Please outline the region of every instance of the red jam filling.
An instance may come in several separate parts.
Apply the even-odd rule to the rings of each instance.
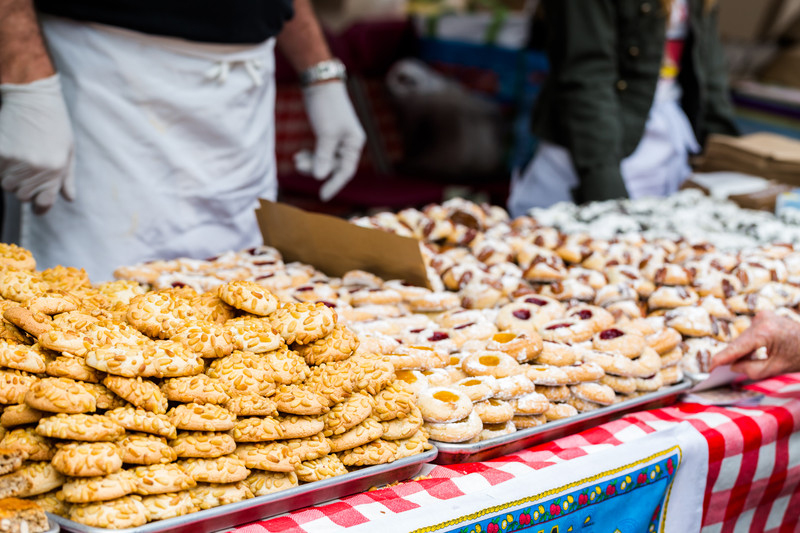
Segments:
[[[586,320],[590,319],[593,317],[593,313],[591,310],[585,309],[584,310],[580,310],[577,314],[581,319]]]
[[[433,342],[449,339],[449,335],[446,333],[442,332],[434,332],[428,339],[428,341]]]
[[[553,330],[571,326],[574,324],[570,323],[559,323],[547,327],[546,329],[549,330]]]
[[[512,315],[518,319],[523,320],[528,320],[531,318],[531,314],[529,310],[523,309],[519,309],[512,312]]]
[[[531,298],[527,298],[524,300],[527,304],[528,303],[534,304],[538,306],[544,306],[548,304],[548,302],[534,297],[529,297]]]
[[[608,329],[601,332],[599,336],[601,340],[611,340],[622,336],[625,334],[621,330],[614,328]]]

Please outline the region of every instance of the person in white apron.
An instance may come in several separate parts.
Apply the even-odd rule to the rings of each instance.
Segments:
[[[4,189],[15,192],[24,203],[17,207],[9,194],[7,222],[17,209],[21,218],[19,244],[33,251],[39,269],[59,264],[85,268],[94,282],[111,278],[114,268],[147,260],[180,257],[202,258],[259,244],[262,240],[254,213],[259,198],[275,200],[277,193],[274,147],[275,131],[274,37],[257,44],[215,44],[155,35],[108,25],[43,15],[40,24],[58,75],[28,84],[1,84],[3,106],[0,110],[0,173]],[[341,71],[327,63],[313,66],[306,75],[326,83],[308,86],[304,91],[310,121],[318,136],[317,153],[305,155],[306,169],[320,179],[329,178],[320,191],[325,200],[335,195],[354,174],[365,138],[341,78]],[[297,16],[310,14],[309,0],[295,0]],[[4,242],[9,240],[10,224],[4,224]]]

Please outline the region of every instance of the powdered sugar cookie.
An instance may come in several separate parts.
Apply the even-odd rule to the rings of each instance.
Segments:
[[[429,384],[426,376],[419,371],[413,370],[400,370],[396,372],[396,380],[403,382],[403,386],[417,395],[423,390],[428,388]]]
[[[590,362],[585,362],[581,363],[576,363],[572,365],[561,367],[561,369],[567,376],[568,380],[568,384],[576,384],[586,382],[591,382],[600,380],[605,374],[605,371],[598,364]]]
[[[614,391],[611,387],[598,383],[583,383],[571,386],[570,389],[574,396],[581,399],[604,405],[610,405],[614,403],[616,398]]]
[[[443,423],[453,422],[467,417],[472,410],[473,405],[468,395],[457,388],[451,387],[433,387],[421,393],[417,404],[426,422]]]
[[[676,330],[683,335],[695,337],[703,337],[711,335],[712,331],[711,318],[705,309],[698,307],[681,307],[669,311],[664,315],[666,320],[666,325]]]
[[[552,386],[569,384],[570,380],[569,375],[559,367],[535,364],[525,366],[525,374],[535,385],[545,385]]]
[[[521,334],[506,332],[494,334],[484,348],[490,351],[499,351],[507,354],[513,357],[520,363],[530,361],[536,358],[542,350],[543,342],[539,334],[534,331],[523,333],[519,333]]]
[[[566,314],[567,319],[572,317],[590,325],[595,333],[612,327],[614,323],[613,315],[601,307],[585,304],[571,307]]]
[[[535,387],[534,383],[524,374],[519,374],[511,376],[497,379],[497,390],[494,397],[501,400],[510,400],[534,391]]]
[[[672,309],[680,307],[696,305],[699,300],[698,294],[692,289],[685,287],[676,287],[662,286],[655,290],[648,298],[648,306],[652,309]]]
[[[496,377],[488,375],[483,376],[476,376],[463,379],[453,383],[453,386],[463,390],[473,402],[478,402],[486,400],[492,397],[497,391]]]
[[[502,352],[479,351],[465,356],[462,360],[461,366],[463,371],[470,376],[477,376],[490,375],[496,378],[502,378],[517,374],[521,372],[521,368],[518,362],[512,357]]]
[[[540,334],[544,341],[570,344],[583,342],[591,339],[595,332],[594,328],[590,322],[573,317],[571,318],[564,318],[555,320],[544,324],[540,330]]]
[[[515,399],[509,400],[508,403],[512,408],[515,416],[522,415],[539,415],[545,413],[550,404],[549,400],[543,394],[533,391],[535,392],[528,393]]]
[[[535,388],[535,392],[541,394],[551,402],[564,402],[570,397],[570,389],[566,386],[545,386],[537,385]]]
[[[520,430],[532,428],[540,426],[544,424],[548,421],[545,415],[517,415],[511,420],[517,430]]]
[[[682,369],[679,365],[674,365],[669,367],[663,368],[659,372],[660,377],[662,381],[663,385],[671,385],[679,382],[683,380],[684,376]]]
[[[544,341],[542,352],[534,359],[534,363],[557,366],[561,367],[574,364],[580,358],[580,353],[576,347],[566,344]]]
[[[579,414],[576,408],[566,403],[553,403],[548,408],[544,415],[548,421],[554,421],[564,419]]]
[[[637,333],[627,332],[622,329],[616,328],[609,328],[599,332],[593,337],[592,342],[594,349],[605,352],[611,352],[620,354],[630,358],[634,358],[639,356],[646,345],[645,338]]]
[[[423,427],[428,433],[431,439],[442,442],[449,442],[453,443],[469,441],[477,436],[483,428],[483,424],[478,413],[471,411],[467,417],[460,420],[449,423],[440,423],[426,422]]]
[[[648,346],[652,348],[661,355],[665,354],[675,349],[682,340],[681,334],[675,329],[667,327],[649,335],[645,339]]]
[[[475,403],[473,407],[473,411],[478,414],[481,420],[484,424],[497,424],[504,423],[512,419],[514,415],[514,408],[509,402],[492,398],[491,399]]]

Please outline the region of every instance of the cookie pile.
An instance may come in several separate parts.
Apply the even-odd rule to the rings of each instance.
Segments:
[[[250,281],[231,281],[200,295],[188,286],[147,292],[134,282],[121,281],[92,286],[81,271],[60,268],[36,273],[33,264],[2,264],[0,290],[3,321],[0,330],[0,399],[4,406],[0,421],[6,432],[0,444],[28,458],[17,475],[33,481],[21,494],[34,497],[48,510],[89,526],[113,528],[131,527],[269,493],[348,472],[351,467],[386,463],[429,449],[427,436],[418,423],[413,431],[389,433],[384,440],[384,423],[407,418],[415,399],[412,389],[397,379],[389,359],[361,348],[354,332],[339,322],[336,310],[320,303],[283,302],[262,286]],[[12,257],[11,250],[0,249],[0,264]]]

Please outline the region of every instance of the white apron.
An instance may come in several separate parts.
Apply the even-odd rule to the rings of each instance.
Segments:
[[[159,258],[206,257],[259,244],[262,240],[254,213],[259,198],[276,199],[277,189],[274,155],[274,39],[252,46],[202,44],[47,16],[42,21],[43,30],[61,80],[75,135],[77,198],[72,204],[60,198],[45,216],[34,215],[29,204],[22,205],[20,243],[33,251],[39,269],[60,264],[85,268],[94,282],[110,279],[116,267]]]

